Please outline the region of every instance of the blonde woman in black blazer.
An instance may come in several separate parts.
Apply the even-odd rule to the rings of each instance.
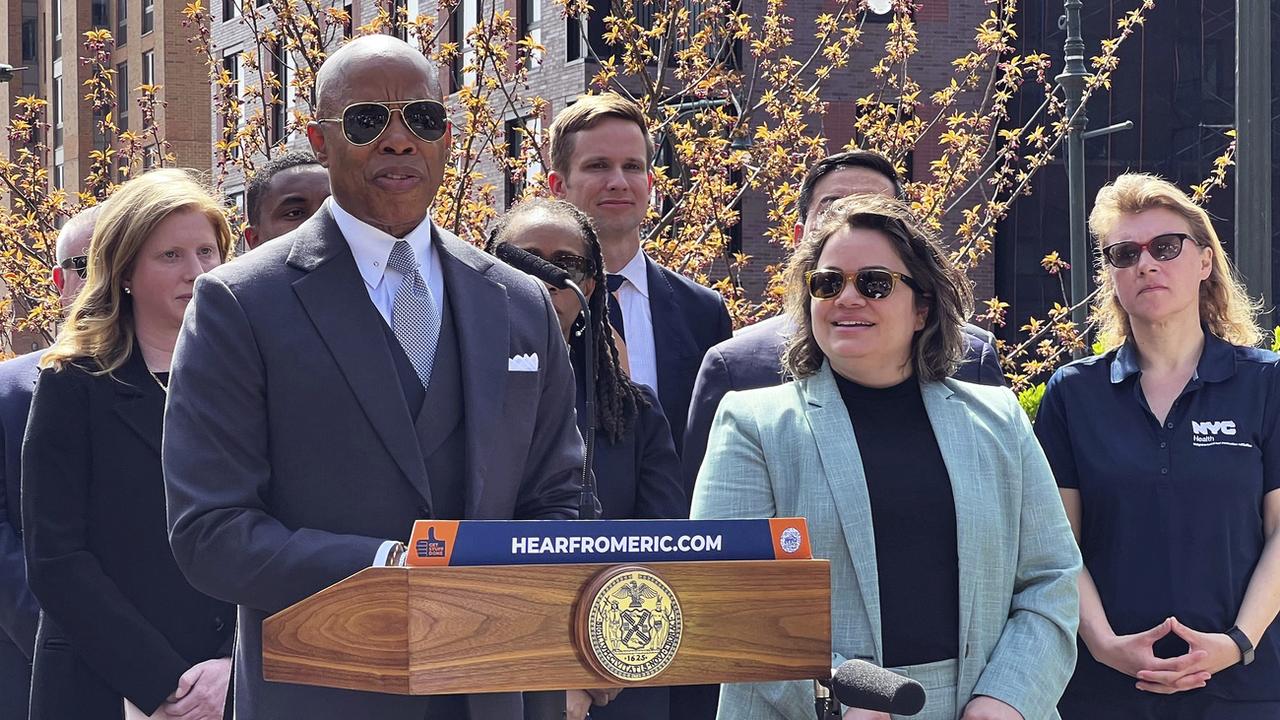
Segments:
[[[88,282],[72,309],[66,328],[43,358],[23,448],[23,514],[29,582],[43,610],[34,659],[31,719],[122,718],[128,706],[152,717],[200,720],[224,717],[235,608],[192,589],[176,565],[168,542],[161,456],[161,439],[169,361],[195,277],[226,260],[232,236],[219,204],[184,171],[162,169],[127,182],[108,203],[98,220],[91,246]]]

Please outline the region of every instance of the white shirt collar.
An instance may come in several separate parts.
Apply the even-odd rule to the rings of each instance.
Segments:
[[[621,269],[614,273],[623,276],[645,298],[649,298],[646,256],[642,250],[638,250],[631,260]]]
[[[381,285],[389,256],[394,244],[398,239],[358,219],[346,211],[331,196],[325,200],[339,228],[350,247],[359,272],[369,289],[376,289]],[[402,239],[408,242],[419,265],[419,272],[426,283],[431,284],[433,271],[436,264],[433,260],[435,249],[432,241],[432,223],[429,214],[423,221]]]

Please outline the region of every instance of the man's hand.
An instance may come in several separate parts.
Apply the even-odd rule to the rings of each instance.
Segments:
[[[184,720],[222,720],[227,700],[227,691],[232,661],[228,658],[219,658],[199,663],[191,667],[180,677],[178,687],[160,707],[153,717],[166,718],[180,718]]]
[[[1173,633],[1188,643],[1189,653],[1165,662],[1172,663],[1172,667],[1152,667],[1140,670],[1136,673],[1138,689],[1148,692],[1168,694],[1205,686],[1212,675],[1239,662],[1241,658],[1239,648],[1226,633],[1203,633],[1185,626],[1174,617],[1167,621]]]
[[[588,714],[592,703],[592,699],[589,693],[584,690],[568,690],[566,693],[566,720],[584,720]]]
[[[973,698],[965,707],[961,720],[1024,720],[1021,713],[1006,703],[989,696],[980,695]]]

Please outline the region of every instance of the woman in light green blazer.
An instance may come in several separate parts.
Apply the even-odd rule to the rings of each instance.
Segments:
[[[1055,705],[1075,665],[1080,558],[1045,458],[1017,401],[1010,391],[948,379],[964,353],[960,326],[973,304],[967,281],[947,259],[945,251],[917,227],[904,203],[862,194],[841,200],[829,209],[821,227],[803,239],[785,273],[786,305],[798,329],[785,351],[784,364],[797,380],[782,386],[726,395],[719,408],[693,498],[693,518],[806,517],[815,556],[831,560],[833,666],[852,658],[864,659],[917,679],[926,687],[927,705],[918,717],[930,720],[1039,720],[1056,717]],[[812,720],[814,713],[811,683],[786,682],[724,685],[718,718]],[[888,719],[888,715],[848,708],[844,720]]]

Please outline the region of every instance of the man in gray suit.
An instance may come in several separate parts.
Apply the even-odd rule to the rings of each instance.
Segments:
[[[400,542],[417,518],[513,519],[574,518],[584,448],[574,420],[574,382],[555,312],[544,287],[432,224],[428,211],[442,178],[450,141],[436,69],[406,43],[379,34],[352,41],[329,57],[318,75],[318,118],[307,130],[316,157],[330,172],[332,196],[306,224],[198,281],[175,352],[163,440],[171,540],[176,559],[195,588],[239,605],[234,707],[238,719],[520,719],[523,704],[518,694],[421,698],[266,682],[262,675],[262,619],[372,564],[392,564],[404,551]]]

